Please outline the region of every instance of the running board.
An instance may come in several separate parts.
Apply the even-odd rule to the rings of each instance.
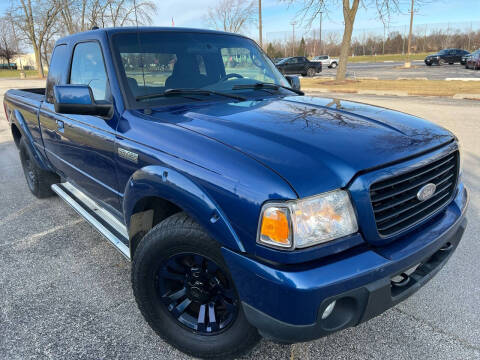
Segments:
[[[130,261],[129,239],[127,230],[125,225],[105,209],[100,206],[92,199],[87,195],[71,184],[67,182],[64,183],[54,184],[50,187],[54,192],[68,204],[81,216],[88,222],[102,235],[118,250]]]

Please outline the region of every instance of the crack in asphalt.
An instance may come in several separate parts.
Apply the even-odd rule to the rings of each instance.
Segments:
[[[471,350],[478,351],[480,352],[480,347],[471,344],[455,335],[448,332],[426,321],[426,320],[402,310],[395,306],[392,310],[404,315],[412,320],[428,327],[438,334],[447,336],[458,343],[458,344],[463,346]]]

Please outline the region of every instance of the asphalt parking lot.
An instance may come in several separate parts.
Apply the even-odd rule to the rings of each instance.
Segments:
[[[159,339],[143,320],[134,300],[130,285],[130,264],[67,205],[58,198],[36,200],[28,191],[15,147],[2,111],[0,120],[0,359],[184,359],[188,358]],[[437,98],[404,98],[342,95],[336,97],[353,99],[405,111],[429,119],[454,131],[462,141],[464,156],[464,179],[470,190],[469,225],[459,248],[444,269],[426,286],[408,300],[367,323],[313,342],[288,346],[262,341],[246,359],[480,359],[480,274],[478,270],[480,226],[478,220],[480,213],[480,131],[478,119],[480,102]],[[0,96],[10,87],[30,87],[41,86],[42,82],[0,80]]]
[[[400,68],[403,64],[402,62],[352,63],[347,64],[347,76],[351,78],[358,77],[375,77],[381,80],[395,80],[399,78],[425,78],[429,80],[444,80],[448,78],[474,78],[480,80],[480,71],[475,71],[470,69],[466,69],[463,65],[457,64],[451,65],[431,66],[427,66],[421,61],[413,61],[411,69],[404,69]],[[323,67],[322,72],[319,76],[336,76],[336,69],[330,69],[327,67]]]

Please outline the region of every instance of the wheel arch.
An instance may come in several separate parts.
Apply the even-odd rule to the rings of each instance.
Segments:
[[[244,247],[225,215],[218,205],[201,187],[185,175],[169,167],[151,165],[138,170],[133,174],[127,183],[123,201],[123,210],[130,240],[130,250],[132,258],[139,242],[146,232],[164,219],[182,210],[200,224],[209,234],[213,238],[222,245],[236,251],[245,252]]]
[[[17,109],[12,111],[10,116],[11,120],[11,127],[12,135],[17,146],[18,147],[22,138],[25,140],[25,143],[28,148],[33,156],[38,166],[43,170],[49,171],[53,171],[47,160],[43,157],[34,144],[34,140],[28,127],[20,111]]]

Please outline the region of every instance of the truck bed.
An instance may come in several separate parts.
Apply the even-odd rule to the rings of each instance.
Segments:
[[[39,102],[43,101],[45,96],[45,88],[31,88],[29,89],[12,89],[7,91],[8,95],[9,95],[17,97],[25,98]]]

